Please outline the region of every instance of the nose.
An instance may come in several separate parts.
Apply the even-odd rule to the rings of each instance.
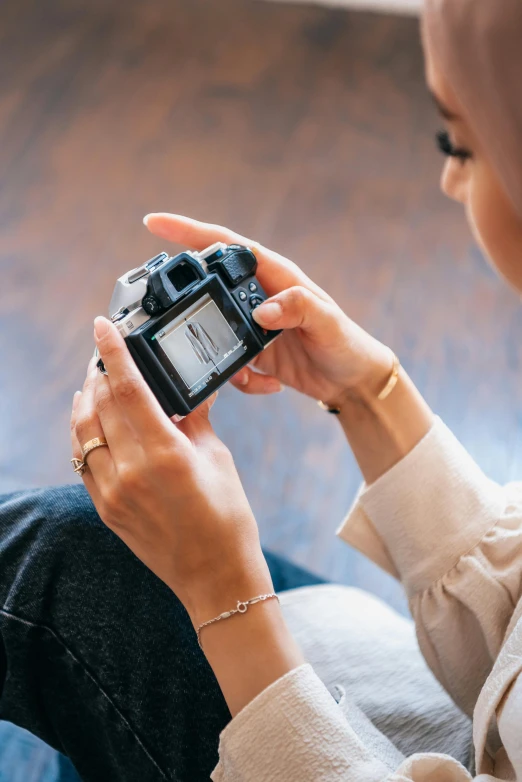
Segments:
[[[441,189],[447,197],[460,203],[465,204],[467,199],[468,181],[468,177],[465,166],[461,162],[454,158],[449,158],[444,167],[441,178]]]

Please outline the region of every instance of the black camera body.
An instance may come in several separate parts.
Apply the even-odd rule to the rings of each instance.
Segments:
[[[253,310],[267,298],[256,277],[257,260],[253,251],[246,247],[217,243],[199,253],[186,251],[172,258],[165,252],[121,277],[117,282],[110,306],[111,318],[123,335],[130,352],[142,374],[168,416],[186,416],[252,360],[279,335],[279,331],[265,331],[252,318]]]

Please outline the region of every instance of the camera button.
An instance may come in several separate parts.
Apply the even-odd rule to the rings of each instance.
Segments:
[[[145,311],[148,315],[152,316],[156,314],[161,310],[161,306],[159,302],[154,295],[146,295],[142,301],[142,306]]]
[[[248,288],[249,286],[249,290],[253,293],[257,291],[257,286],[254,282],[250,282]]]
[[[264,299],[260,296],[258,295],[254,295],[250,297],[250,304],[252,309],[254,309],[263,303]]]
[[[245,291],[241,290],[240,292],[239,290],[238,296],[241,302],[242,301],[246,301],[248,297]]]

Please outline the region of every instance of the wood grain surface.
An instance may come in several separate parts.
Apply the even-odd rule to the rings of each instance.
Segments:
[[[460,209],[444,200],[437,187],[441,162],[432,141],[439,124],[425,88],[416,20],[245,0],[157,0],[108,3],[103,0],[4,0],[0,12],[0,253],[1,275],[0,342],[0,490],[71,481],[68,422],[72,394],[82,383],[92,348],[92,318],[105,312],[116,276],[165,248],[141,226],[142,215],[152,210],[170,210],[229,225],[293,258],[359,322],[392,346],[430,401],[489,473],[502,480],[521,475],[520,310],[518,299],[501,286],[475,249]],[[253,399],[227,387],[212,412],[216,429],[233,451],[267,546],[330,578],[368,588],[403,609],[401,589],[333,536],[361,480],[336,423],[309,400],[289,391],[270,399]]]

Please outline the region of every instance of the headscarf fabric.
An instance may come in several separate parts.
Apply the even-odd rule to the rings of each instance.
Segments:
[[[425,0],[423,19],[423,37],[438,68],[452,88],[476,136],[487,151],[501,182],[517,213],[522,219],[522,0]]]

